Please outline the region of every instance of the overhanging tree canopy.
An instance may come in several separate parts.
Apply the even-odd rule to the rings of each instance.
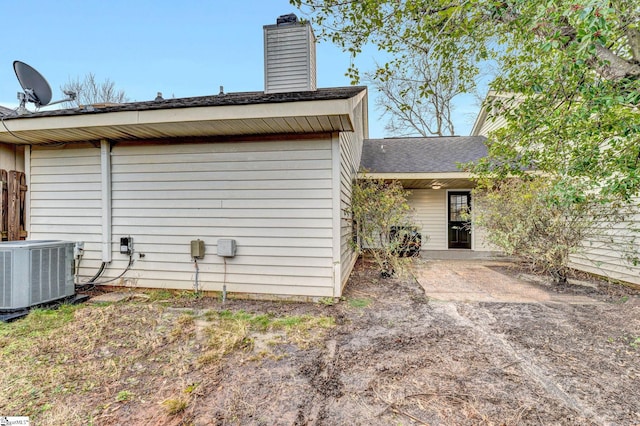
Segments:
[[[422,49],[464,78],[473,79],[479,71],[478,63],[494,60],[500,75],[491,84],[492,89],[502,93],[512,93],[517,101],[494,106],[493,113],[506,115],[508,125],[490,138],[489,159],[476,170],[486,175],[518,174],[531,167],[560,177],[558,183],[565,191],[600,195],[604,197],[630,197],[638,194],[640,187],[640,6],[629,0],[600,1],[590,0],[565,1],[523,0],[498,1],[476,0],[290,0],[293,4],[306,10],[323,29],[323,35],[357,56],[365,45],[372,44],[387,52],[402,55],[408,44],[414,49]],[[357,79],[357,69],[351,68],[348,72]]]

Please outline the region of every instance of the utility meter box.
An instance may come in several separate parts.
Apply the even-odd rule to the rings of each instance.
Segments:
[[[234,257],[236,253],[236,241],[232,239],[219,239],[217,243],[217,255],[223,257]]]
[[[196,240],[192,240],[191,243],[191,257],[195,259],[201,259],[204,257],[205,251],[205,245],[203,240],[198,239]]]
[[[121,254],[125,254],[131,256],[133,253],[133,237],[124,237],[120,238],[120,252]]]

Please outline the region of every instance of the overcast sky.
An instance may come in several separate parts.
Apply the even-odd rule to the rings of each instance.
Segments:
[[[0,106],[17,107],[16,94],[20,89],[12,67],[13,60],[25,61],[46,77],[52,87],[54,101],[63,97],[59,88],[71,78],[82,77],[92,71],[100,82],[107,78],[115,82],[118,89],[124,90],[131,101],[153,100],[159,91],[166,98],[218,94],[221,84],[226,92],[259,91],[264,90],[263,55],[263,25],[274,24],[277,16],[293,12],[301,16],[287,0],[111,0],[107,1],[79,0],[21,0],[17,1],[3,1],[0,16],[0,38],[3,42],[0,51]],[[317,87],[349,86],[349,79],[344,75],[350,63],[349,55],[328,42],[320,42],[317,47]],[[459,101],[455,123],[457,134],[468,135],[478,108],[471,96]],[[375,93],[370,93],[369,108],[370,138],[385,137],[384,123],[375,107]],[[371,69],[375,60],[381,61],[373,49],[356,63],[364,71]]]

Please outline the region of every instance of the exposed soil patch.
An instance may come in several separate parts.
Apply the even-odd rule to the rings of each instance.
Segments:
[[[589,287],[588,294],[598,300],[616,302],[592,305],[477,303],[446,303],[430,301],[414,280],[384,280],[361,262],[354,271],[342,302],[333,306],[315,305],[312,310],[337,317],[336,326],[327,336],[324,344],[304,351],[294,350],[281,359],[238,365],[237,359],[229,358],[222,369],[220,387],[202,398],[194,418],[204,419],[213,412],[218,421],[209,424],[324,424],[328,425],[449,424],[640,424],[640,351],[634,341],[640,334],[640,300],[635,290],[613,289],[605,284]],[[233,301],[245,309],[262,309],[262,303]],[[302,305],[292,305],[273,305],[268,308],[295,312]],[[354,308],[350,300],[372,300],[365,308]],[[516,277],[522,272],[516,269],[504,268],[501,272]],[[583,287],[567,287],[560,291],[583,293]]]
[[[87,363],[102,356],[115,379],[100,389],[80,390],[67,396],[68,407],[92,407],[94,424],[223,425],[478,425],[562,424],[567,425],[640,424],[640,296],[636,291],[592,282],[588,286],[562,288],[560,292],[587,292],[598,304],[441,302],[428,299],[415,279],[382,279],[369,264],[359,262],[340,302],[313,304],[231,300],[224,304],[213,298],[175,298],[164,301],[125,302],[130,316],[144,307],[154,316],[153,327],[136,324],[131,327],[140,339],[163,327],[171,332],[152,347],[136,347],[140,358],[122,373],[107,360],[125,356],[126,345],[95,344],[88,340]],[[215,363],[197,362],[206,351],[212,321],[237,318],[239,312],[258,325],[263,318],[333,318],[332,327],[253,328]],[[116,342],[126,322],[119,311],[106,311],[114,325],[100,331]],[[173,415],[161,401],[182,400],[185,405]],[[499,272],[516,278],[523,271],[500,267]],[[543,280],[536,284],[547,291],[557,290]],[[66,413],[58,411],[57,422]]]
[[[516,263],[511,263],[504,265],[487,265],[488,268],[495,270],[506,275],[515,276],[521,279],[538,284],[542,288],[550,292],[563,294],[592,296],[597,300],[609,302],[617,302],[632,295],[637,295],[640,290],[639,286],[632,284],[627,284],[623,285],[603,278],[602,279],[581,271],[576,270],[572,270],[567,283],[554,283],[548,276],[532,273],[530,269]]]

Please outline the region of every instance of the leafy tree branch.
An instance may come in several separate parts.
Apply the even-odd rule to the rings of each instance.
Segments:
[[[349,1],[320,0],[292,0],[321,25],[328,24],[322,34],[357,56],[367,44],[390,53],[399,63],[410,64],[410,56],[405,56],[409,45],[414,53],[419,47],[429,52],[429,61],[440,61],[445,72],[456,72],[460,81],[472,83],[481,71],[482,61],[491,61],[498,70],[497,77],[490,85],[495,92],[513,94],[513,102],[487,106],[507,119],[507,127],[489,136],[489,159],[474,171],[485,176],[498,176],[518,173],[533,168],[560,178],[558,184],[569,192],[578,187],[587,192],[600,194],[602,203],[618,197],[628,200],[640,193],[640,176],[637,165],[640,154],[640,34],[640,9],[634,2],[594,0],[511,0],[497,1],[475,0],[377,0]],[[357,80],[359,71],[353,67],[348,72]],[[424,102],[428,98],[425,92],[420,94]]]

